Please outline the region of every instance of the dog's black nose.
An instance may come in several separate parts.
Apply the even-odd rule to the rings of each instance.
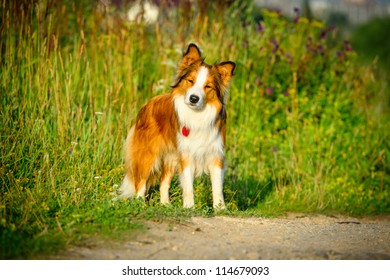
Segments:
[[[193,104],[196,104],[199,100],[200,98],[198,96],[194,95],[190,95],[189,100],[190,98],[190,102]]]

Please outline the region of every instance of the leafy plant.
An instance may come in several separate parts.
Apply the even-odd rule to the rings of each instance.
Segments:
[[[147,203],[138,200],[120,201],[114,199],[123,175],[122,144],[139,108],[153,96],[169,90],[181,52],[190,41],[202,46],[208,62],[212,63],[220,59],[236,61],[237,65],[230,92],[228,105],[227,150],[228,166],[225,183],[225,195],[229,210],[224,215],[277,215],[287,211],[326,212],[334,211],[356,215],[390,213],[389,188],[389,127],[388,106],[378,112],[381,94],[387,82],[378,78],[372,66],[360,66],[356,61],[356,54],[349,42],[329,41],[337,31],[317,21],[311,21],[299,16],[291,23],[276,12],[254,10],[252,5],[238,1],[223,9],[179,6],[161,14],[159,21],[153,25],[126,22],[119,8],[102,6],[98,3],[62,1],[5,1],[1,4],[0,63],[1,71],[0,90],[2,99],[0,114],[0,258],[30,258],[37,254],[60,249],[68,244],[83,244],[91,236],[118,238],[142,231],[141,219],[180,220],[196,215],[215,215],[211,208],[211,188],[207,176],[196,180],[196,209],[186,210],[181,208],[181,192],[176,178],[171,189],[172,207],[161,207],[156,189],[151,190]],[[253,21],[252,15],[260,13],[263,21]]]

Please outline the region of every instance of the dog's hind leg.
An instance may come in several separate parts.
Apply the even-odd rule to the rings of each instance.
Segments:
[[[145,198],[147,190],[147,184],[146,180],[140,180],[140,181],[137,185],[137,192],[136,190],[137,197]]]

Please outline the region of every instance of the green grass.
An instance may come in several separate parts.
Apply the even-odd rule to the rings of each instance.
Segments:
[[[157,190],[152,190],[146,204],[139,201],[113,201],[123,175],[122,144],[139,108],[151,97],[169,90],[181,53],[189,42],[196,42],[204,51],[207,63],[232,59],[237,65],[236,74],[232,81],[228,105],[227,158],[229,166],[226,173],[225,194],[228,210],[222,215],[278,215],[291,211],[322,213],[336,212],[354,215],[389,214],[390,156],[389,141],[388,82],[377,78],[374,64],[362,66],[356,62],[357,54],[342,42],[333,40],[337,31],[327,30],[324,24],[302,18],[297,22],[289,21],[272,12],[262,11],[264,18],[261,27],[252,20],[253,9],[238,2],[222,11],[210,7],[204,17],[195,6],[190,19],[187,9],[180,8],[165,16],[160,23],[150,26],[122,21],[114,8],[103,12],[102,8],[59,1],[55,4],[47,1],[17,9],[16,4],[5,1],[1,4],[0,55],[1,78],[0,145],[0,258],[30,258],[37,254],[56,251],[70,244],[82,244],[91,236],[117,239],[142,230],[142,219],[164,220],[169,219],[180,220],[199,215],[213,216],[210,182],[206,176],[196,180],[196,209],[186,210],[181,207],[181,193],[176,177],[171,188],[172,207],[160,206]]]

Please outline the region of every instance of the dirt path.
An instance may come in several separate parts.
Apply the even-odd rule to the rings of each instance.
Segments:
[[[57,259],[390,259],[390,217],[370,218],[359,219],[344,217],[330,217],[320,216],[308,217],[292,214],[285,218],[242,218],[222,217],[206,218],[196,217],[185,223],[159,223],[146,221],[147,230],[133,239],[125,242],[96,243],[88,247],[70,248],[50,258]]]

